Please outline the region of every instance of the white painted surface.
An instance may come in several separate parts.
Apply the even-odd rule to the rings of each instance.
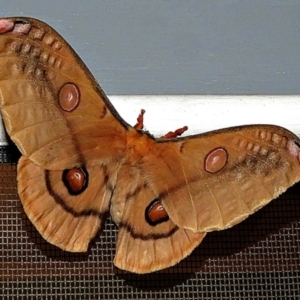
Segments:
[[[252,124],[272,124],[284,127],[292,131],[300,137],[300,96],[267,96],[263,95],[259,96],[205,96],[195,95],[191,96],[179,95],[175,96],[165,95],[152,95],[118,96],[114,95],[109,97],[114,106],[127,123],[135,125],[137,116],[142,108],[146,110],[144,118],[145,129],[149,131],[156,136],[160,136],[168,132],[187,125],[189,128],[185,135],[195,134],[232,126]],[[0,145],[6,145],[5,133],[2,126],[0,128]]]
[[[111,96],[110,100],[124,119],[130,124],[134,124],[137,116],[141,108],[145,109],[146,113],[144,117],[146,129],[156,136],[164,135],[167,131],[172,131],[185,125],[190,128],[185,135],[195,134],[226,127],[251,124],[272,124],[284,127],[292,131],[300,137],[300,96],[214,96],[202,96],[198,95],[190,96],[168,96],[143,95],[139,96]]]

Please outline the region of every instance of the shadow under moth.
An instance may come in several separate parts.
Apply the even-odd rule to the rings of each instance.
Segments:
[[[131,126],[122,119],[85,65],[64,39],[53,29],[43,22],[29,18],[18,17],[0,19],[0,96],[1,112],[7,132],[22,154],[18,164],[18,192],[26,213],[41,235],[49,242],[64,250],[74,252],[84,252],[99,230],[108,212],[119,228],[114,263],[118,268],[138,273],[146,273],[159,270],[174,265],[191,253],[194,248],[201,243],[207,232],[228,228],[240,222],[275,198],[300,179],[300,140],[291,132],[281,127],[269,125],[256,125],[235,127],[181,138],[176,137],[188,128],[183,127],[160,138],[155,138],[143,129],[143,110],[135,127]]]

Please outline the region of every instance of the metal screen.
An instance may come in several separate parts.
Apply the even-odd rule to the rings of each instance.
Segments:
[[[177,265],[166,270],[146,275],[137,275],[121,271],[114,267],[112,262],[114,255],[117,229],[111,220],[107,220],[105,225],[97,237],[91,244],[90,249],[87,253],[79,254],[64,252],[44,241],[23,212],[22,206],[17,194],[16,175],[16,158],[8,148],[0,148],[0,225],[0,270],[2,299],[174,299],[300,299],[300,207],[299,203],[300,193],[300,184],[289,189],[285,194],[262,209],[240,224],[228,230],[208,234],[201,245],[187,258]]]

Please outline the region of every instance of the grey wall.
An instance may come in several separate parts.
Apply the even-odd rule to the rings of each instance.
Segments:
[[[58,1],[26,0],[28,1],[0,0],[0,16],[24,15],[42,19],[51,25],[65,37],[86,63],[108,94],[300,94],[299,74],[300,73],[300,1],[284,0],[280,1],[264,0],[235,1],[231,0],[216,1],[212,0],[202,1],[177,0],[169,1],[101,1],[97,0],[83,1],[76,0]]]

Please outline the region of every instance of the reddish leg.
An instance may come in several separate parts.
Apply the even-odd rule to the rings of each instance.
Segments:
[[[178,129],[173,132],[172,131],[168,132],[166,135],[159,137],[162,139],[169,139],[176,138],[189,129],[187,128],[189,127],[185,126],[183,127]]]
[[[137,119],[137,124],[133,127],[137,130],[142,130],[144,126],[143,121],[143,115],[145,114],[145,110],[143,109],[141,109],[141,111]]]
[[[189,128],[186,126],[183,127],[178,129],[173,132],[172,131],[168,132],[166,135],[159,137],[162,139],[169,139],[176,138],[186,131]],[[144,126],[144,123],[143,125],[145,110],[143,109],[141,109],[141,111],[137,119],[137,122],[135,126],[134,124],[134,128],[137,130],[142,130]]]

